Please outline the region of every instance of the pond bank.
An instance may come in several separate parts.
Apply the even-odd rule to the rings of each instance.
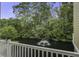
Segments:
[[[74,51],[74,47],[72,42],[67,42],[59,41],[49,40],[49,41],[51,45],[50,46],[46,46],[44,47],[57,49],[69,51]],[[26,44],[34,45],[38,46],[37,43],[41,41],[38,39],[23,39],[18,42]]]

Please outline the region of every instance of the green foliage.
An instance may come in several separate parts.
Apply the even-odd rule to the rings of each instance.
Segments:
[[[5,19],[0,19],[0,28],[1,28],[8,25],[8,23],[6,22],[9,22]]]
[[[73,30],[69,27],[71,27],[70,23],[65,20],[62,19],[58,20],[54,19],[56,20],[49,21],[49,29],[51,33],[51,37],[61,41],[71,41],[72,37],[72,33],[71,30]]]
[[[73,3],[71,2],[67,3],[62,3],[62,5],[60,9],[61,11],[60,17],[69,21],[69,22],[73,22]]]
[[[57,14],[58,18],[53,18],[51,14],[50,9],[51,9],[50,4],[45,2],[46,3],[39,2],[41,3],[37,3],[33,2],[35,3],[30,2],[26,3],[27,2],[23,2],[21,3],[20,3],[17,5],[13,7],[14,12],[18,19],[11,19],[13,18],[7,19],[1,19],[0,22],[0,37],[2,38],[9,39],[13,39],[17,38],[19,41],[18,37],[22,39],[25,38],[32,38],[45,39],[49,40],[50,39],[58,41],[70,41],[72,40],[73,26],[73,11],[72,7],[73,9],[73,4],[71,3],[62,3],[62,4],[58,9],[57,6],[54,10],[56,13],[57,11]]]
[[[17,34],[17,30],[13,27],[11,26],[7,26],[0,29],[0,37],[6,39],[13,39],[17,38],[18,32]]]
[[[42,24],[46,22],[47,22],[48,18],[51,17],[50,8],[51,10],[49,3],[47,5],[47,2],[43,3],[42,2],[38,3],[34,3],[36,2],[32,3],[33,2],[26,3],[23,2],[13,7],[14,11],[14,12],[17,16],[19,19],[19,16],[22,21],[21,22],[21,26],[23,29],[19,32],[21,37],[24,38],[28,38],[26,37],[32,38],[30,37],[35,38],[41,38],[45,36],[46,37],[43,32],[44,32],[48,29],[45,29],[43,25],[40,24]],[[40,26],[40,29],[38,29],[38,26]]]
[[[33,2],[27,2],[29,3],[25,2],[20,3],[19,5],[13,6],[14,13],[16,14],[18,18],[23,19],[24,18],[28,18],[25,20],[28,20],[33,19],[35,24],[39,24],[43,21],[47,21],[48,18],[52,16],[51,15],[50,8],[51,10],[49,3],[47,5],[47,2],[41,2],[37,3]]]

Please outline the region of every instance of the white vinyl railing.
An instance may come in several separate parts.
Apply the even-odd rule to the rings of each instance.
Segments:
[[[11,48],[11,54],[10,55],[14,57],[72,57],[79,56],[79,54],[75,52],[73,52],[61,50],[48,48],[36,46],[25,44],[18,43],[14,42],[10,42],[9,44]],[[10,51],[9,48],[8,50]]]
[[[7,57],[79,57],[79,53],[67,51],[55,49],[43,47],[36,46],[32,45],[24,44],[16,42],[8,41],[7,46]]]
[[[74,35],[73,33],[73,38],[72,42],[74,46],[75,49],[73,50],[79,53],[79,50],[77,46],[76,45]]]

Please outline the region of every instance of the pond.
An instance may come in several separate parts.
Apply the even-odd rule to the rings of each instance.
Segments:
[[[44,47],[57,49],[69,51],[74,51],[74,47],[72,42],[68,42],[56,41],[50,39],[49,41],[51,45],[50,46],[46,46]],[[39,42],[41,42],[39,41],[41,40],[36,38],[32,39],[26,38],[28,39],[21,39],[19,42],[21,43],[33,45],[40,46],[36,44]]]

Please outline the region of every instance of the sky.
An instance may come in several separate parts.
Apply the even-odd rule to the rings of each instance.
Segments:
[[[21,2],[1,2],[0,4],[1,4],[0,8],[1,10],[0,15],[1,13],[0,17],[1,19],[4,18],[8,19],[9,18],[15,18],[15,13],[14,15],[12,6],[17,5]],[[59,7],[61,3],[57,3],[53,6],[55,7]],[[51,5],[52,7],[52,2]]]
[[[13,10],[12,6],[19,4],[18,2],[1,2],[1,17],[0,18],[15,18],[15,14],[13,14]]]

